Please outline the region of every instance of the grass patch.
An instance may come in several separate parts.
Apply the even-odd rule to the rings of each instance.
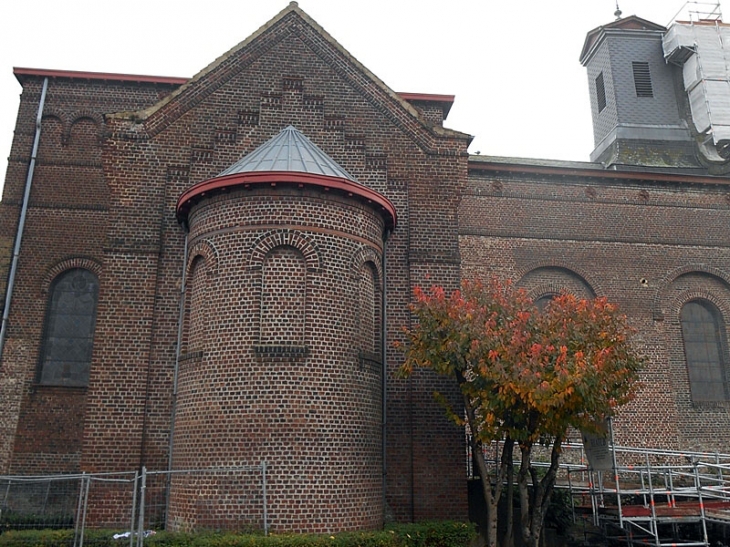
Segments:
[[[191,534],[160,532],[143,540],[147,547],[468,547],[476,535],[473,524],[446,521],[411,524],[391,525],[385,530],[364,532],[348,532],[329,535],[303,534],[271,534],[267,536],[257,533],[208,532]],[[74,530],[16,530],[0,533],[0,547],[69,547],[73,546]],[[84,547],[128,547],[129,539],[114,540],[112,536],[116,532],[105,530],[86,530],[84,537]]]

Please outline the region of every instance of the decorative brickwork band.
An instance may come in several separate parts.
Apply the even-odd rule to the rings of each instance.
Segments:
[[[289,358],[287,359],[305,358],[308,356],[310,351],[308,346],[298,345],[263,345],[259,344],[254,346],[254,351],[257,356],[271,358]]]

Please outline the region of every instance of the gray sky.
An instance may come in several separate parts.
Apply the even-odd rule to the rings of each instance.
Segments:
[[[469,152],[492,155],[577,160],[587,160],[593,144],[586,74],[578,59],[587,31],[614,20],[615,0],[530,0],[512,1],[480,0],[301,0],[298,5],[330,33],[338,42],[395,91],[457,95],[446,125],[475,136]],[[4,0],[0,9],[0,188],[4,181],[21,88],[11,71],[14,66],[22,67],[190,77],[245,38],[287,6],[287,0],[206,0],[197,2],[180,0]],[[618,0],[624,16],[637,15],[665,26],[684,5],[685,0]]]

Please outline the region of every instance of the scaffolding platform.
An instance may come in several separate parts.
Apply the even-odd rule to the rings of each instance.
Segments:
[[[726,527],[730,532],[730,455],[717,453],[685,452],[656,449],[615,446],[609,446],[614,463],[610,471],[594,471],[586,464],[584,469],[568,465],[562,475],[568,478],[562,482],[570,488],[574,499],[589,500],[593,523],[601,528],[618,543],[663,546],[696,546],[709,547],[708,525]]]

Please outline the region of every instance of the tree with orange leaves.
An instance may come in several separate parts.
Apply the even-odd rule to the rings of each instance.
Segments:
[[[406,377],[418,366],[455,378],[460,388],[464,409],[446,406],[449,417],[458,424],[468,426],[475,459],[488,509],[487,545],[497,546],[497,505],[506,486],[507,506],[511,512],[514,479],[513,456],[515,447],[519,447],[520,461],[516,479],[521,507],[520,527],[525,545],[537,547],[557,474],[562,444],[569,428],[598,433],[598,424],[631,399],[636,390],[639,371],[644,361],[629,341],[632,331],[623,315],[604,298],[585,300],[566,294],[555,297],[543,311],[538,310],[524,291],[514,289],[510,283],[493,278],[489,283],[464,282],[461,289],[449,294],[438,286],[426,291],[416,288],[411,309],[417,320],[414,327],[406,330],[405,361],[400,370]],[[531,459],[535,445],[547,445],[551,451],[550,466],[541,477]],[[484,447],[501,440],[502,450],[499,468],[491,475],[483,456]],[[512,518],[509,514],[506,543],[511,543]]]

